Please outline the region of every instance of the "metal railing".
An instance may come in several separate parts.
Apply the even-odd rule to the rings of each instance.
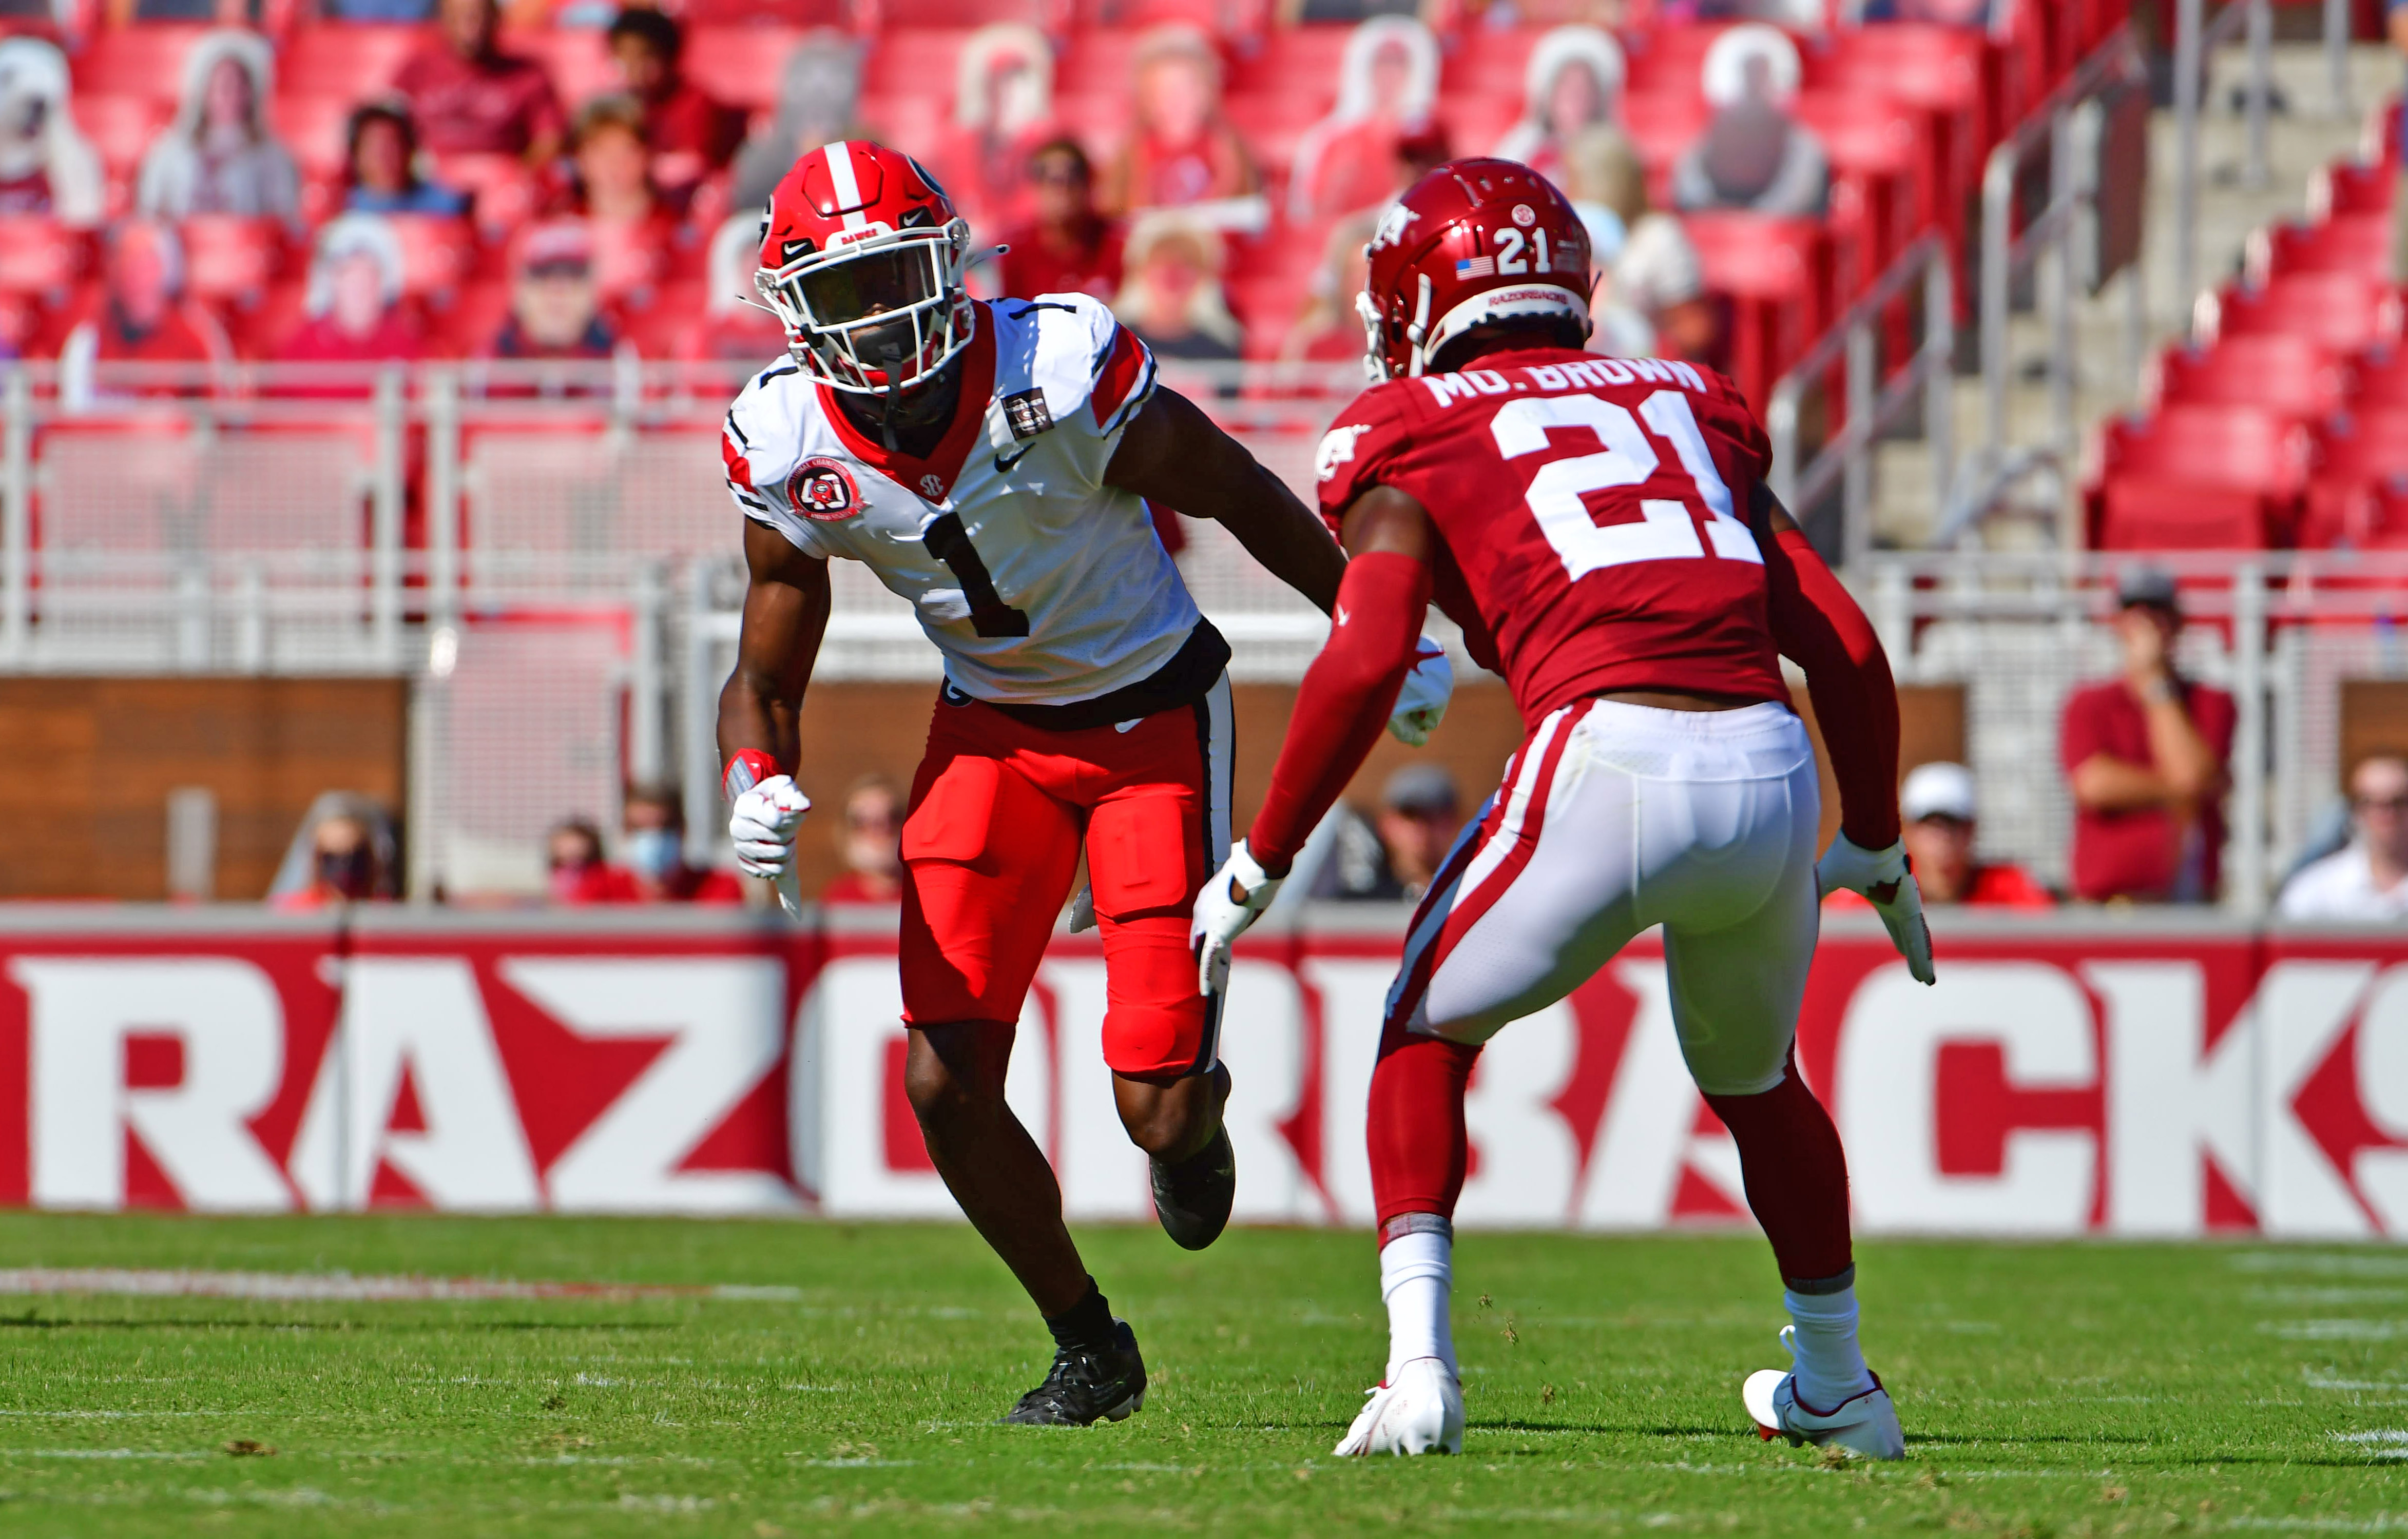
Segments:
[[[2244,31],[2249,58],[2246,89],[2246,154],[2243,184],[2252,192],[2265,188],[2269,175],[2268,141],[2271,92],[2272,0],[2229,0],[2211,23],[2204,21],[2205,0],[2177,0],[2174,71],[2176,127],[2175,249],[2175,295],[2186,305],[2198,291],[2200,201],[2200,118],[2208,53]]]
[[[1955,474],[1952,371],[1955,306],[1952,256],[1937,232],[1919,236],[1774,386],[1765,413],[1773,463],[1771,489],[1788,508],[1801,517],[1838,483],[1842,486],[1843,559],[1853,565],[1871,549],[1872,449],[1883,434],[1919,404],[1935,481],[1943,502]],[[1841,431],[1800,466],[1799,423],[1803,395],[1837,363],[1844,363],[1845,420]],[[1893,377],[1885,378],[1880,353],[1881,333],[1889,311],[1920,292],[1924,339]]]

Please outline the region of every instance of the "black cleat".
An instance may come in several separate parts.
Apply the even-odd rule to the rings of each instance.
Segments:
[[[1123,1319],[1112,1320],[1113,1347],[1101,1350],[1058,1349],[1044,1383],[1025,1394],[1001,1420],[1003,1424],[1032,1426],[1089,1426],[1099,1420],[1122,1421],[1142,1407],[1148,1377],[1132,1331]]]
[[[1161,1226],[1176,1244],[1190,1250],[1199,1250],[1211,1245],[1226,1229],[1233,1206],[1236,1176],[1233,1147],[1224,1125],[1204,1148],[1176,1164],[1151,1161],[1153,1199]]]

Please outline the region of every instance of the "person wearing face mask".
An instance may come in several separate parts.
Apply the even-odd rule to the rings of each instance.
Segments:
[[[201,213],[278,218],[291,223],[299,218],[299,175],[293,158],[268,129],[265,110],[272,91],[273,54],[265,37],[230,28],[203,37],[187,57],[181,99],[176,120],[152,142],[142,162],[135,200],[139,212],[172,220]]]
[[[284,857],[265,901],[278,912],[307,913],[368,901],[388,901],[394,898],[398,849],[390,820],[377,802],[356,793],[338,791],[321,794],[311,805]]]
[[[835,835],[846,869],[822,891],[821,903],[877,905],[899,903],[902,894],[900,842],[904,801],[895,783],[875,773],[855,780],[844,798],[842,821]]]
[[[670,788],[647,785],[631,788],[625,795],[623,812],[622,859],[637,902],[740,905],[745,897],[739,881],[727,872],[692,866],[686,860],[681,797]]]

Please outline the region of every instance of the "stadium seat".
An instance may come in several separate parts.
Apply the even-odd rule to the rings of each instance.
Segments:
[[[262,297],[280,268],[285,235],[284,228],[275,220],[222,215],[194,215],[179,225],[185,257],[187,294],[206,304],[251,304]]]
[[[2307,430],[2292,420],[2238,406],[2168,406],[2148,419],[2114,420],[2102,432],[2102,482],[2091,500],[2094,548],[2107,549],[2218,549],[2272,548],[2289,543],[2309,457]]]
[[[299,95],[280,94],[274,103],[274,121],[279,137],[294,156],[305,179],[339,180],[344,173],[348,125],[355,102],[344,95]]]
[[[696,24],[689,35],[682,60],[683,72],[702,89],[723,101],[753,112],[774,108],[787,59],[803,34],[797,29],[752,25],[728,26]]]
[[[864,99],[859,106],[859,120],[866,130],[882,143],[910,148],[924,159],[932,148],[943,143],[952,126],[950,102],[924,96]]]
[[[863,76],[863,94],[885,97],[917,96],[941,100],[949,107],[954,95],[956,58],[969,29],[952,27],[910,28],[895,27],[882,30],[867,56]]]
[[[512,30],[502,40],[507,50],[533,59],[542,65],[564,107],[572,114],[594,97],[623,89],[623,82],[610,56],[604,29],[592,27]]]
[[[1523,27],[1496,29],[1475,28],[1465,35],[1441,68],[1441,103],[1450,119],[1457,108],[1473,100],[1506,107],[1515,119],[1522,110],[1528,58],[1540,34],[1536,28]]]
[[[1684,150],[1703,135],[1711,120],[1711,111],[1701,97],[1692,93],[1662,92],[1626,95],[1621,106],[1622,127],[1639,152],[1647,174],[1651,195],[1660,205],[1665,202],[1672,164]]]
[[[2355,389],[2352,410],[2408,410],[2408,349],[2395,345],[2380,345],[2356,356],[2352,363]]]
[[[1133,90],[1133,61],[1142,32],[1133,28],[1087,28],[1074,34],[1057,59],[1054,81],[1055,97],[1111,94],[1125,99]]]
[[[0,214],[0,292],[29,296],[63,296],[83,273],[89,254],[89,245],[81,236],[63,229],[53,220],[41,215]]]
[[[432,26],[327,22],[296,28],[280,50],[277,82],[280,93],[293,96],[338,98],[352,102],[363,100],[386,87],[409,56],[439,36]]]
[[[399,241],[403,255],[403,291],[406,296],[423,300],[445,293],[471,278],[479,253],[472,229],[466,221],[431,214],[405,214],[385,216]]]
[[[1982,159],[2004,130],[1998,102],[1998,54],[1977,31],[1902,22],[1843,31],[1807,57],[1808,88],[1847,95],[1881,95],[1932,114],[1925,161],[1932,185],[1932,204],[1953,238],[1962,236],[1964,211],[1981,176]]]
[[[2391,165],[2381,164],[2370,165],[2344,161],[2335,164],[2317,173],[2309,183],[2308,209],[2311,220],[2358,214],[2388,214],[2392,204],[2397,172]],[[2384,136],[2386,146],[2397,142],[2391,135]]]
[[[100,157],[110,181],[126,184],[127,192],[142,158],[160,128],[171,120],[173,101],[163,104],[151,96],[137,94],[79,94],[73,103],[74,119]]]
[[[173,111],[180,93],[184,56],[204,36],[215,29],[210,25],[158,22],[107,28],[96,34],[73,68],[79,107],[86,95],[138,96],[155,103],[163,113]]]
[[[496,279],[465,283],[442,304],[431,307],[429,341],[435,352],[458,357],[475,356],[488,350],[510,310],[511,295],[509,283]]]
[[[495,233],[514,228],[535,215],[538,192],[524,165],[517,156],[494,153],[455,153],[436,157],[436,180],[471,195],[474,216],[480,227]]]
[[[1702,72],[1704,60],[1713,42],[1731,23],[1719,21],[1662,26],[1627,37],[1627,89],[1634,93],[1686,94],[1702,98]]]
[[[1313,117],[1325,115],[1337,99],[1343,53],[1353,29],[1331,26],[1302,26],[1272,32],[1254,57],[1239,60],[1227,73],[1226,83],[1231,94],[1284,97],[1314,107]]]
[[[2246,250],[2246,271],[2250,283],[2261,285],[2274,278],[2302,272],[2350,272],[2380,282],[2389,277],[2393,235],[2390,216],[2385,212],[2340,215],[2314,223],[2286,222],[2263,228],[2252,234]]]
[[[2167,404],[2243,406],[2295,419],[2320,419],[2340,406],[2353,385],[2350,368],[2312,338],[2287,333],[2231,335],[2213,347],[2171,349],[2160,358],[2160,400]]]
[[[2365,527],[2368,499],[2376,484],[2408,475],[2408,409],[2342,412],[2317,426],[2312,436],[2309,477],[2298,542],[2303,549],[2358,543]]]
[[[1812,345],[1830,312],[1831,245],[1821,221],[1776,218],[1742,213],[1714,212],[1685,215],[1683,222],[1699,253],[1709,290],[1727,297],[1733,306],[1729,371],[1748,401],[1763,410],[1781,374]]]
[[[2309,336],[2335,351],[2354,351],[2401,335],[2401,305],[2399,294],[2386,283],[2351,272],[2312,271],[2281,275],[2256,291],[2229,286],[2209,303],[2207,335],[2217,337],[2273,332]]]
[[[1851,205],[1848,212],[1862,227],[1856,239],[1864,260],[1843,297],[1851,298],[1876,278],[1918,231],[1939,222],[1938,209],[1925,190],[1928,178],[1921,163],[1922,114],[1881,96],[1807,93],[1799,98],[1792,111],[1799,121],[1814,132],[1825,146],[1835,182],[1834,223],[1841,222],[1842,201]]]

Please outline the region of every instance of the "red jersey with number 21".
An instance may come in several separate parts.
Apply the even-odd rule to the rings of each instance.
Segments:
[[[1534,724],[1565,703],[1603,691],[1654,689],[1788,702],[1769,620],[1764,562],[1743,513],[1770,460],[1767,437],[1733,385],[1718,374],[1685,363],[1605,358],[1555,347],[1486,355],[1475,370],[1387,381],[1364,392],[1337,420],[1317,455],[1321,512],[1334,528],[1359,495],[1379,485],[1412,494],[1426,509],[1445,546],[1434,566],[1436,603],[1463,627],[1474,660],[1505,677],[1526,720]]]

